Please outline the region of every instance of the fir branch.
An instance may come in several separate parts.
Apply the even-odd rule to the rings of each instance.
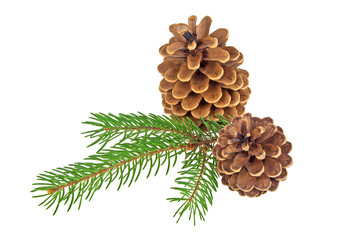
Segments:
[[[198,188],[201,180],[202,178],[203,170],[204,172],[205,163],[207,159],[206,148],[202,148],[201,151],[203,152],[203,156],[202,165],[196,182],[195,186],[191,195],[191,196],[188,201],[191,202],[193,201],[194,197],[197,193]]]
[[[159,154],[163,152],[169,151],[173,151],[187,148],[188,144],[184,145],[183,145],[176,147],[170,147],[166,149],[161,149],[146,153],[147,154],[140,155],[132,158],[128,160],[123,161],[112,166],[105,168],[102,169],[96,172],[95,172],[89,176],[84,177],[74,181],[70,182],[67,184],[56,186],[55,188],[47,189],[47,194],[52,194],[57,191],[60,191],[61,189],[75,185],[81,182],[95,177],[103,173],[110,171],[130,162],[134,161],[138,159],[145,158],[155,154]]]
[[[177,223],[187,210],[189,211],[189,220],[193,219],[195,226],[197,214],[201,220],[204,220],[204,216],[208,210],[208,203],[212,206],[213,198],[212,192],[216,190],[218,186],[217,181],[218,175],[216,171],[216,160],[211,156],[208,145],[204,145],[189,154],[185,161],[182,169],[179,173],[180,176],[174,181],[180,186],[171,188],[180,192],[181,197],[171,198],[167,198],[172,202],[183,202],[174,215],[174,216],[179,215]]]
[[[38,183],[33,184],[38,186],[32,191],[46,191],[47,195],[46,194],[35,196],[47,198],[42,203],[48,210],[54,203],[56,206],[54,215],[62,202],[66,203],[71,199],[75,200],[69,202],[68,212],[72,205],[78,202],[80,208],[83,198],[91,200],[95,192],[101,188],[104,183],[107,183],[106,189],[116,178],[119,182],[118,190],[123,185],[128,183],[129,186],[138,179],[142,170],[148,169],[148,177],[150,176],[153,169],[156,169],[154,176],[159,172],[160,167],[167,163],[166,175],[171,167],[171,160],[174,159],[173,167],[177,160],[177,156],[186,151],[185,149],[189,147],[189,143],[186,143],[182,137],[174,138],[169,138],[165,136],[161,139],[157,137],[150,137],[146,139],[139,139],[136,141],[128,143],[121,143],[109,149],[103,149],[100,153],[87,157],[85,162],[78,162],[61,168],[57,168],[51,171],[47,171],[37,176]],[[53,201],[46,201],[49,199]]]
[[[159,134],[162,132],[167,132],[182,136],[186,139],[194,139],[193,132],[189,131],[177,118],[171,118],[167,116],[158,116],[153,114],[145,115],[141,113],[135,114],[120,114],[116,116],[112,114],[107,114],[100,113],[96,114],[92,113],[91,120],[82,123],[98,127],[98,129],[84,132],[85,136],[95,140],[89,146],[97,144],[102,145],[99,151],[107,145],[112,140],[121,136],[121,141],[125,141],[127,139],[133,139],[137,136],[151,132]]]
[[[117,138],[121,137],[120,142],[146,134],[158,135],[164,132],[176,135],[179,135],[190,141],[194,141],[199,138],[217,138],[217,133],[224,125],[229,124],[229,120],[221,116],[219,122],[208,119],[202,119],[204,125],[208,128],[207,133],[202,130],[189,118],[181,120],[175,116],[172,117],[164,115],[160,116],[152,114],[146,115],[141,113],[135,114],[120,114],[116,116],[112,114],[106,114],[100,113],[96,114],[92,113],[89,121],[83,123],[98,128],[83,133],[86,135],[84,136],[94,140],[89,146],[97,144],[101,145],[99,151],[105,147],[108,143]]]
[[[210,119],[202,119],[202,124],[208,129],[204,131],[189,119],[181,119],[164,115],[158,116],[153,114],[145,115],[141,113],[137,114],[122,114],[116,115],[98,113],[100,114],[92,114],[91,120],[84,123],[98,128],[87,132],[85,136],[95,140],[91,145],[100,144],[101,148],[97,153],[88,157],[83,162],[79,162],[47,171],[37,176],[38,182],[33,184],[37,187],[31,191],[44,193],[33,197],[43,198],[41,204],[47,208],[55,206],[55,215],[61,203],[68,204],[68,212],[76,202],[80,208],[83,199],[91,200],[95,193],[105,184],[109,187],[114,180],[118,180],[118,189],[125,184],[129,186],[138,179],[144,169],[148,170],[147,178],[155,169],[155,176],[162,166],[167,164],[166,175],[171,167],[171,160],[175,161],[172,166],[176,163],[178,155],[185,153],[186,157],[181,175],[175,182],[184,185],[183,197],[176,200],[179,201],[187,200],[180,209],[180,217],[188,207],[191,215],[199,214],[202,220],[207,208],[207,201],[212,204],[212,190],[216,190],[216,173],[213,161],[206,152],[216,140],[219,130],[231,122],[227,119],[219,115],[220,120],[216,122]],[[104,150],[104,146],[111,142],[112,146]],[[185,184],[184,179],[189,180]],[[202,205],[202,210],[198,207]]]

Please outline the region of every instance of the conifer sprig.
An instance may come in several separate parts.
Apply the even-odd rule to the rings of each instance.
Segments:
[[[192,217],[195,226],[197,214],[202,221],[208,210],[208,202],[211,206],[213,202],[213,191],[216,191],[218,186],[217,181],[218,175],[216,171],[216,159],[212,157],[210,149],[212,147],[208,144],[198,148],[189,154],[183,162],[182,170],[179,173],[180,176],[175,181],[178,186],[171,188],[178,191],[181,197],[169,198],[170,202],[180,202],[181,205],[173,216],[178,215],[177,223],[187,210],[189,211],[189,221]]]
[[[189,119],[181,119],[164,115],[160,116],[152,114],[146,115],[141,113],[135,114],[123,114],[115,115],[98,113],[91,116],[89,121],[83,122],[96,128],[85,133],[87,137],[93,140],[90,146],[98,144],[100,148],[97,153],[86,158],[82,161],[39,174],[36,178],[38,182],[33,184],[35,188],[31,192],[41,193],[33,197],[44,199],[40,204],[48,209],[55,206],[54,215],[62,203],[68,204],[68,212],[76,203],[80,209],[83,199],[91,200],[96,192],[103,187],[107,188],[116,180],[118,184],[118,189],[125,184],[129,186],[138,179],[142,172],[146,169],[148,178],[152,173],[156,175],[162,167],[166,165],[166,175],[169,171],[170,167],[175,165],[177,157],[184,152],[186,156],[180,177],[175,180],[180,186],[175,189],[180,191],[182,196],[178,198],[172,198],[171,201],[180,201],[184,202],[178,212],[181,218],[186,209],[190,209],[190,218],[198,214],[201,220],[204,220],[204,216],[207,210],[207,202],[212,203],[212,190],[216,191],[217,184],[216,180],[215,161],[210,154],[210,150],[217,137],[218,131],[227,124],[229,124],[229,120],[219,115],[220,121],[206,120],[202,119],[202,123],[208,129],[204,131]]]
[[[92,146],[96,144],[101,144],[99,151],[105,147],[110,142],[114,139],[121,137],[120,142],[124,141],[128,139],[134,139],[142,135],[146,135],[147,138],[150,135],[158,135],[168,133],[175,135],[179,135],[188,140],[194,140],[196,132],[198,134],[202,131],[191,121],[187,122],[187,124],[180,124],[179,119],[175,117],[171,118],[167,116],[160,116],[152,114],[146,115],[141,113],[135,114],[120,114],[116,116],[110,113],[108,114],[99,113],[95,114],[92,113],[91,120],[82,123],[97,127],[99,128],[82,133],[87,137],[95,140],[88,146]]]

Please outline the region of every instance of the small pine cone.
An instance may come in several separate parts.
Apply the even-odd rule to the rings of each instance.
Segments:
[[[164,58],[163,62],[157,67],[163,78],[160,83],[159,89],[162,94],[162,102],[165,113],[182,117],[189,117],[198,124],[200,117],[206,118],[207,117],[217,120],[216,114],[235,117],[243,114],[245,110],[245,106],[251,92],[248,79],[249,75],[247,71],[236,67],[243,63],[243,55],[238,50],[231,46],[225,46],[228,39],[228,30],[221,28],[209,34],[209,29],[212,21],[210,17],[204,17],[200,23],[196,27],[196,16],[191,16],[188,20],[188,24],[174,24],[170,26],[170,32],[175,36],[170,39],[169,43],[162,46],[159,51]]]
[[[257,197],[269,191],[276,191],[280,181],[286,180],[287,174],[287,168],[292,165],[292,158],[288,155],[292,148],[292,144],[286,140],[285,136],[281,127],[275,126],[272,119],[268,117],[261,119],[252,116],[248,113],[240,117],[235,117],[232,122],[232,125],[228,125],[219,131],[219,135],[217,143],[213,149],[213,154],[218,160],[217,169],[222,177],[222,183],[228,186],[231,191],[238,191],[241,196]]]

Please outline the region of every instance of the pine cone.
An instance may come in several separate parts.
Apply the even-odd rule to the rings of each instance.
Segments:
[[[236,68],[243,63],[243,55],[236,48],[229,46],[225,46],[228,39],[228,30],[221,28],[209,34],[209,29],[212,21],[210,17],[204,17],[198,26],[196,26],[196,16],[191,16],[188,20],[188,25],[182,23],[170,25],[169,31],[175,36],[170,39],[169,43],[162,46],[159,51],[164,58],[163,62],[158,66],[158,70],[164,78],[161,80],[159,89],[162,94],[162,101],[165,113],[182,117],[189,117],[196,122],[199,123],[200,116],[204,118],[208,116],[213,119],[218,120],[216,114],[235,117],[243,114],[245,110],[245,106],[251,92],[248,80],[249,75],[247,71],[242,69]]]
[[[238,191],[241,196],[257,197],[269,191],[276,191],[280,181],[286,180],[287,174],[286,168],[292,166],[292,159],[288,154],[292,148],[292,144],[286,141],[282,128],[274,125],[272,119],[268,117],[261,119],[252,116],[248,113],[241,117],[233,118],[232,125],[228,125],[219,131],[219,135],[217,143],[213,149],[213,154],[218,160],[217,169],[222,177],[222,183],[228,186],[231,191]]]

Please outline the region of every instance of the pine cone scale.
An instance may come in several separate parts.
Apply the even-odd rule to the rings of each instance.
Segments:
[[[187,58],[188,66],[189,69],[192,70],[196,70],[200,68],[200,64],[202,59],[202,53],[200,52],[194,55],[189,54]]]
[[[191,79],[190,82],[191,90],[195,93],[199,94],[205,92],[209,87],[210,79],[205,76],[204,74],[196,73],[195,73]]]
[[[272,183],[270,179],[266,174],[263,174],[259,177],[258,177],[255,183],[255,188],[260,191],[267,191],[270,187]]]
[[[255,158],[251,158],[252,160],[248,162],[247,162],[245,166],[251,176],[259,176],[264,173],[265,168],[263,162]]]
[[[197,108],[199,105],[202,99],[202,96],[191,92],[188,96],[183,99],[182,98],[181,104],[182,108],[187,111],[191,111]]]
[[[251,176],[245,168],[243,168],[238,174],[237,181],[237,185],[242,191],[247,192],[251,191],[254,187],[256,181],[256,177]]]
[[[204,98],[206,102],[211,103],[215,103],[219,101],[221,99],[222,95],[222,88],[220,88],[219,84],[216,83],[210,84],[208,89],[200,95]]]
[[[222,76],[224,73],[224,71],[222,67],[218,62],[210,61],[209,62],[205,62],[207,63],[203,65],[205,66],[200,67],[200,69],[198,69],[210,79],[213,80],[219,80]]]
[[[196,34],[198,39],[200,39],[204,37],[209,35],[209,32],[212,21],[210,17],[209,16],[205,16],[200,23],[196,28]]]
[[[214,31],[214,32],[210,34],[211,37],[216,38],[218,42],[218,46],[220,47],[224,47],[226,43],[228,40],[229,33],[227,29],[221,28],[218,29]]]

